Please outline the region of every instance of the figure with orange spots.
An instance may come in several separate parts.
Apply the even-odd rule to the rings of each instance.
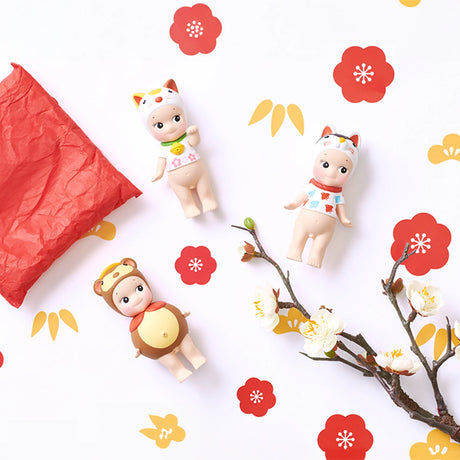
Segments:
[[[323,131],[321,139],[316,143],[315,150],[316,157],[313,169],[313,177],[305,189],[291,202],[285,205],[286,209],[292,210],[302,206],[297,218],[291,243],[287,257],[293,260],[301,261],[306,242],[310,237],[313,241],[307,264],[320,268],[328,245],[333,235],[337,218],[345,227],[352,227],[352,222],[346,217],[342,187],[349,178],[358,160],[358,151],[361,139],[358,133],[353,133],[348,137],[337,133],[330,126],[326,126]]]

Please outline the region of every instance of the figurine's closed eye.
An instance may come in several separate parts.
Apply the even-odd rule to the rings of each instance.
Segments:
[[[177,115],[173,117],[173,120],[178,123],[182,120],[181,119],[180,115]]]
[[[173,93],[173,91],[169,89],[168,91],[169,93]]]
[[[145,100],[141,103],[146,104],[147,101]]]
[[[129,297],[124,297],[119,301],[125,304],[129,303]]]
[[[331,136],[327,135],[323,137],[326,139],[330,137]]]
[[[136,292],[140,293],[141,292],[145,289],[144,288],[142,285],[138,285],[136,288]]]
[[[157,129],[162,129],[163,127],[163,123],[159,122],[154,125]]]

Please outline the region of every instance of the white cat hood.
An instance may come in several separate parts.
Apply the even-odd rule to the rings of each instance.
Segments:
[[[315,158],[322,152],[332,149],[340,151],[346,154],[351,160],[353,164],[353,170],[355,169],[359,156],[359,149],[361,141],[361,136],[357,133],[353,133],[349,136],[338,134],[336,132],[331,126],[326,126],[323,131],[322,136],[315,145],[314,150]]]
[[[153,112],[161,107],[168,105],[174,105],[180,108],[184,111],[184,105],[182,99],[179,94],[174,80],[168,80],[163,87],[153,90],[148,93],[137,93],[133,95],[133,99],[138,109],[139,114],[144,124],[149,131],[149,120]]]

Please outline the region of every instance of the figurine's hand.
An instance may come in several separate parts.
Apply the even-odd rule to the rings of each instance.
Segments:
[[[193,125],[191,126],[189,126],[186,131],[187,134],[190,135],[198,134],[199,130],[199,128],[197,126]]]
[[[353,225],[351,221],[347,218],[346,218],[342,220],[341,221],[342,225],[344,225],[344,226],[349,228],[353,227]]]
[[[191,313],[189,312],[186,312],[182,313],[182,314],[184,318],[188,317]]]
[[[292,210],[296,209],[299,205],[297,203],[293,202],[287,204],[286,205],[285,203],[284,208],[288,210]]]
[[[135,356],[133,357],[138,358],[141,354],[141,352],[139,348],[138,347],[135,351]]]
[[[152,180],[152,183],[157,181],[163,177],[163,174],[160,174],[158,172]]]

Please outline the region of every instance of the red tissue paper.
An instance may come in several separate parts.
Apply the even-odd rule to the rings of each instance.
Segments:
[[[59,105],[36,81],[32,76],[19,65],[12,64],[14,69],[0,84],[0,294],[13,306],[20,307],[27,292],[46,269],[76,241],[103,218],[130,198],[139,196],[142,192],[110,164],[100,151]]]

